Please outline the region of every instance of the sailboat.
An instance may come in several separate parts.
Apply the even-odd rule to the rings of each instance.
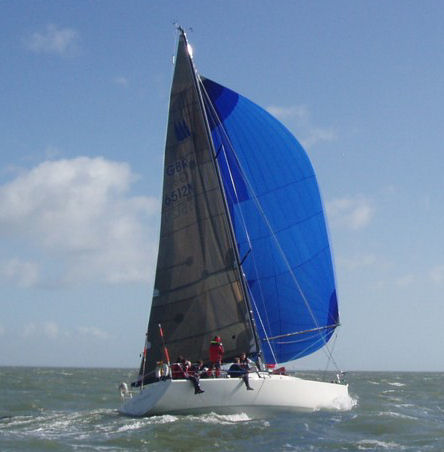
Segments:
[[[238,412],[261,413],[276,409],[349,409],[351,401],[347,385],[340,381],[330,382],[310,380],[269,369],[313,353],[327,344],[339,322],[333,265],[323,208],[315,175],[307,155],[297,140],[281,123],[262,108],[236,92],[200,75],[197,71],[185,31],[178,27],[179,38],[170,101],[165,154],[160,239],[153,297],[144,350],[135,392],[124,394],[120,412],[132,416],[207,412],[234,413]],[[254,390],[247,391],[242,379],[225,377],[200,379],[202,392],[196,395],[192,384],[187,379],[156,378],[156,365],[171,365],[170,357],[184,356],[193,363],[198,360],[209,361],[209,343],[216,335],[222,339],[225,351],[223,362],[231,362],[243,352],[256,362],[256,369],[249,373],[249,383]]]

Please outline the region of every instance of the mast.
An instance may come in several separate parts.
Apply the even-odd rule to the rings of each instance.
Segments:
[[[199,102],[204,121],[208,142],[210,146],[213,162],[217,176],[219,188],[222,194],[224,209],[228,221],[231,245],[234,251],[236,264],[239,274],[242,291],[248,314],[249,320],[256,346],[256,351],[259,358],[259,365],[262,361],[262,350],[255,323],[248,290],[241,265],[241,261],[231,217],[225,192],[217,160],[216,152],[206,111],[200,84],[197,77],[197,72],[192,57],[189,50],[190,46],[187,39],[186,34],[182,27],[178,26],[177,28],[185,42],[190,63],[192,68],[193,80],[198,94]]]

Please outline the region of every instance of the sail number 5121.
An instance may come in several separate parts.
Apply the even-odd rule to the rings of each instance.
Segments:
[[[192,188],[191,184],[187,184],[182,186],[175,189],[166,195],[164,201],[166,206],[167,205],[168,206],[182,199],[183,198],[188,196],[192,194]]]

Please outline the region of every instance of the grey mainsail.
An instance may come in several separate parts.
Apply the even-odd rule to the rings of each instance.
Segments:
[[[221,186],[219,182],[205,116],[202,106],[197,80],[185,37],[182,32],[179,41],[171,94],[165,154],[161,228],[155,285],[147,334],[146,358],[142,359],[141,374],[148,376],[152,374],[157,361],[165,359],[159,328],[161,323],[170,356],[173,360],[180,354],[193,361],[200,359],[207,361],[210,339],[216,335],[221,336],[225,347],[225,358],[231,359],[243,351],[255,351],[254,336],[251,326],[234,249]]]

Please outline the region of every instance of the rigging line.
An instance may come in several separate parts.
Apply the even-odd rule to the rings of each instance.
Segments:
[[[332,355],[330,355],[325,367],[323,375],[324,375],[324,380],[327,373],[328,369],[328,368],[332,359]],[[336,343],[337,336],[337,333],[335,331],[334,335],[332,347],[332,349],[333,351]]]
[[[261,353],[261,346],[257,331],[255,324],[254,314],[251,307],[251,303],[247,289],[247,284],[241,268],[239,265],[240,259],[234,230],[230,215],[228,203],[220,172],[220,168],[216,161],[213,159],[214,168],[216,172],[219,186],[221,191],[230,234],[231,242],[235,256],[236,262],[238,266],[238,271],[242,292],[251,330],[255,344],[256,349],[259,354]],[[193,75],[193,81],[198,97],[200,108],[200,112],[204,121],[207,140],[212,157],[215,154],[214,143],[208,118],[205,106],[201,79],[195,66],[191,55],[189,54],[188,60],[191,66]],[[188,42],[185,33],[181,29],[181,35],[183,38],[186,45],[188,46]]]
[[[239,197],[237,193],[237,189],[228,160],[226,151],[223,142],[223,137],[219,131],[223,126],[203,84],[200,86],[206,97],[207,103],[210,109],[211,118],[217,126],[216,132],[221,142],[220,150],[224,150],[223,154],[227,170],[228,170],[233,191],[236,199],[234,201],[231,197],[233,203],[236,200],[239,205]],[[252,250],[252,245],[248,229],[246,225],[245,217],[241,208],[239,211],[242,221],[242,226],[246,236],[249,247],[247,253],[239,264],[241,266]],[[249,287],[248,288],[249,294],[253,304],[255,311],[260,323],[265,336],[268,337],[267,329],[265,327],[263,319],[257,306],[256,301]],[[270,327],[270,320],[266,309],[265,308],[265,299],[261,285],[259,283],[260,298],[264,307],[263,311],[266,313],[266,318],[269,329]],[[275,363],[277,363],[277,359],[270,341],[267,341],[272,356]],[[256,278],[259,279],[259,274],[255,260],[253,258],[252,262]]]
[[[299,359],[307,354],[308,353],[305,353],[314,347],[319,343],[324,341],[323,337],[319,337],[318,340],[308,346],[295,355],[289,361],[295,360]],[[311,353],[313,352],[309,352],[308,354]]]
[[[211,117],[213,121],[217,126],[217,132],[221,142],[221,144],[218,152],[223,151],[224,160],[229,173],[231,185],[235,198],[236,203],[240,206],[240,201],[236,186],[231,169],[231,165],[229,164],[224,144],[224,137],[228,142],[229,147],[234,150],[232,145],[220,119],[217,112],[214,107],[202,81],[199,75],[199,80],[202,92],[205,96],[206,101],[207,100],[206,104],[210,109]],[[242,209],[239,210],[241,214],[242,224],[247,240],[250,250],[252,247],[250,235],[246,226],[245,218],[243,214]],[[220,132],[220,128],[224,133],[223,137]]]
[[[336,345],[336,341],[338,336],[337,331],[334,332],[335,336],[334,341],[331,348],[332,348],[331,352],[329,349],[330,355],[330,357],[333,364],[337,371],[342,372],[341,368],[339,367],[335,359],[334,360],[333,352]]]
[[[253,299],[256,312],[261,324],[267,342],[274,360],[277,365],[277,359],[276,357],[270,341],[268,339],[268,334],[266,329],[261,315],[257,306],[256,301],[253,296],[250,289],[251,298]],[[265,298],[261,284],[258,284],[260,295],[260,300],[264,307],[263,311],[264,311],[266,315],[266,319],[269,329],[271,329],[270,323],[270,319],[268,313],[266,308],[265,310]],[[257,279],[259,280],[259,274],[255,259],[252,259],[251,263],[252,262]]]
[[[272,355],[275,363],[277,364],[277,359],[267,333],[265,327],[263,323],[262,317],[259,312],[257,308],[255,300],[253,296],[251,296],[252,302],[256,311],[258,317],[263,331],[264,331],[265,335],[266,341],[267,342]]]
[[[175,28],[174,37],[175,35],[174,42],[174,46],[172,54],[172,61],[173,71],[176,61],[176,51],[178,44],[179,39],[179,35],[178,31],[182,30],[182,27],[175,21],[172,23]]]
[[[303,355],[317,344],[323,340],[323,337],[320,337],[317,341],[311,344],[304,349],[292,358],[291,360],[295,360],[299,359],[300,355],[305,356]],[[340,368],[334,358],[332,353],[328,348],[328,352],[327,357],[333,364],[336,370],[337,371],[342,372]],[[282,342],[281,344],[286,344],[286,342]]]
[[[224,131],[226,140],[228,136],[219,117],[217,112],[214,107],[202,81],[199,76],[200,86],[208,107],[209,107],[209,115],[217,128],[215,129],[221,143],[215,157],[216,160],[221,150],[224,159],[226,167],[229,173],[231,184],[235,198],[234,200],[230,197],[233,203],[235,201],[239,206],[240,202],[232,171],[228,159],[224,144],[224,138],[220,132],[220,128]],[[240,271],[245,279],[245,276],[242,269],[242,265],[252,250],[252,245],[250,236],[242,209],[239,210],[242,221],[242,226],[246,236],[249,249],[246,254],[239,263]],[[257,316],[261,324],[262,329],[267,337],[267,332],[252,293],[248,286],[248,291],[250,299],[252,302]],[[273,349],[270,342],[268,341],[269,348],[275,362],[278,363]],[[259,280],[259,276],[256,264],[253,258],[253,263],[256,276]],[[263,304],[264,302],[264,298],[261,285],[258,286],[261,293],[261,298]],[[267,314],[268,325],[269,323],[269,319]],[[229,143],[232,150],[233,146]],[[267,312],[265,308],[263,312]]]
[[[220,152],[223,148],[223,144],[221,144],[218,149],[214,157],[216,159],[217,159]]]
[[[225,163],[230,175],[230,179],[234,194],[238,205],[240,205],[240,201],[237,192],[237,188],[232,175],[231,166],[228,161],[227,155],[223,144],[224,140],[228,142],[228,146],[232,149],[238,168],[243,172],[234,150],[234,148],[229,137],[209,96],[200,78],[201,89],[207,101],[208,107],[209,105],[211,117],[217,127],[217,131],[221,144],[221,150],[224,150],[223,155],[225,159]],[[242,222],[242,226],[247,239],[247,242],[249,246],[249,253],[252,251],[252,245],[250,235],[246,225],[245,216],[241,208],[239,208],[239,211]],[[267,335],[262,319],[256,304],[255,302],[256,315],[259,317],[262,324],[265,335]],[[259,288],[261,295],[262,304],[265,306],[265,298],[262,289],[262,287],[259,283]],[[259,279],[259,275],[255,260],[253,258],[252,262],[254,267],[256,278]],[[270,327],[268,314],[267,319],[269,329]],[[220,131],[221,129],[225,135],[223,137]],[[249,291],[251,299],[253,297],[251,291]],[[267,313],[267,311],[264,307],[264,312]],[[273,350],[272,352],[274,358],[275,358]],[[242,260],[241,265],[242,265],[244,260]],[[272,350],[271,345],[270,348]]]
[[[337,323],[336,324],[328,325],[317,328],[307,329],[308,330],[299,331],[288,333],[281,335],[270,337],[269,340],[281,339],[287,337],[303,334],[313,332],[319,331],[321,330],[335,328],[341,324]]]
[[[250,247],[249,249],[244,256],[241,261],[240,263],[241,267],[242,265],[249,255],[251,253],[252,249]]]

